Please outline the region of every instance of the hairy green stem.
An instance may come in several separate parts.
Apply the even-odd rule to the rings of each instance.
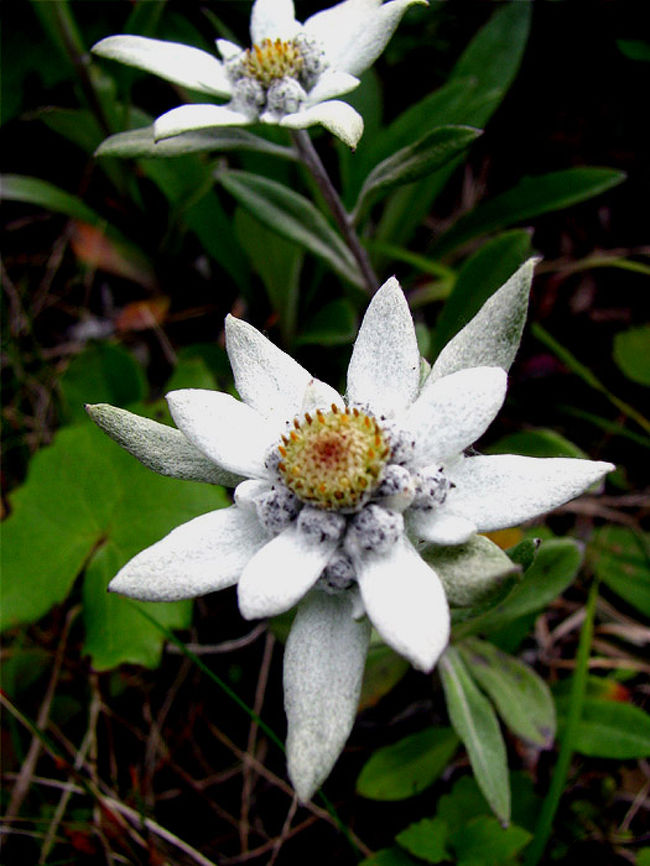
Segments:
[[[304,130],[298,130],[291,133],[300,158],[312,175],[330,210],[342,234],[345,241],[356,261],[369,294],[373,295],[379,286],[379,282],[370,262],[367,252],[362,246],[353,224],[351,217],[345,208],[314,146],[308,133]]]
[[[598,581],[594,581],[591,586],[586,606],[586,615],[581,631],[576,660],[576,665],[572,679],[568,713],[564,732],[557,761],[548,793],[543,803],[533,839],[526,853],[524,866],[537,866],[543,854],[551,833],[554,819],[567,781],[586,690],[589,658],[593,634],[595,612],[598,595]]]

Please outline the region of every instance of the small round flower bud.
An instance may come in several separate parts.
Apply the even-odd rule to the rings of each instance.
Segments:
[[[412,504],[415,493],[415,484],[410,472],[403,466],[395,464],[388,464],[384,470],[380,484],[375,493],[375,498],[381,500],[381,505],[394,511],[402,512]]]
[[[345,553],[341,551],[337,551],[324,570],[321,576],[320,583],[321,587],[327,592],[334,593],[349,589],[355,580],[355,572],[353,564],[349,556]]]
[[[234,83],[231,102],[234,109],[250,116],[257,117],[260,111],[264,106],[265,102],[265,92],[261,83],[254,78],[242,77]]]
[[[352,554],[364,551],[371,551],[377,553],[386,553],[396,543],[403,531],[404,522],[401,514],[387,510],[377,505],[370,504],[354,515],[350,521],[345,540],[345,548]]]
[[[344,532],[346,521],[344,516],[340,513],[327,511],[309,506],[304,506],[300,512],[297,523],[299,531],[313,544],[323,543],[340,539]]]
[[[275,488],[256,499],[255,504],[258,518],[260,522],[269,533],[274,536],[279,534],[295,520],[299,513],[301,504],[297,497],[285,488]]]
[[[415,497],[412,504],[413,509],[430,510],[444,503],[451,485],[445,476],[442,468],[430,468],[416,473],[415,482]]]
[[[303,63],[300,76],[303,83],[308,90],[312,87],[321,75],[328,65],[326,59],[324,50],[320,42],[315,38],[304,33],[300,33],[294,38],[294,43],[302,58]]]
[[[274,114],[283,115],[294,113],[298,111],[306,98],[306,93],[299,83],[294,79],[285,77],[271,83],[266,95],[266,106],[267,110]]]

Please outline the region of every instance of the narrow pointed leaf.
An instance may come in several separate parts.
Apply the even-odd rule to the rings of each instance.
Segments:
[[[439,663],[439,667],[449,713],[453,726],[465,745],[477,783],[497,817],[506,824],[510,818],[510,792],[505,744],[501,733],[496,715],[490,703],[475,685],[458,652],[454,647],[449,647]]]
[[[550,748],[554,740],[556,720],[554,703],[548,686],[529,666],[498,649],[492,643],[473,638],[460,643],[459,650],[473,677],[492,700],[506,725],[518,736],[541,749]]]
[[[437,320],[434,335],[435,355],[465,326],[483,305],[529,257],[531,245],[530,233],[522,229],[516,229],[502,234],[485,243],[465,261],[460,269],[452,290]]]
[[[200,130],[180,134],[170,138],[156,141],[154,137],[154,125],[151,125],[115,134],[105,139],[97,149],[96,156],[105,157],[109,156],[125,158],[150,157],[172,157],[190,153],[247,150],[288,159],[295,159],[295,153],[289,148],[274,144],[246,130],[240,129],[217,128]]]
[[[357,266],[348,248],[323,215],[309,200],[280,183],[244,171],[224,170],[218,174],[218,180],[233,197],[259,220],[274,231],[305,248],[323,260],[338,273],[354,285],[362,286],[363,282]]]
[[[357,219],[371,201],[399,186],[416,181],[430,174],[448,162],[463,151],[483,132],[470,126],[460,126],[448,125],[438,127],[414,143],[397,151],[377,165],[366,178],[354,209]]]
[[[480,205],[465,216],[460,218],[449,231],[444,234],[436,246],[436,254],[443,255],[476,237],[538,216],[545,213],[563,209],[593,197],[623,182],[626,176],[624,172],[613,169],[597,167],[582,167],[568,169],[532,177],[526,177],[510,190]]]

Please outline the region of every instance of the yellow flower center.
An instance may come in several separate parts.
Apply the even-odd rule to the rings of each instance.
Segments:
[[[262,41],[260,45],[255,45],[245,52],[244,63],[245,75],[257,79],[264,87],[268,87],[275,80],[287,77],[297,79],[303,66],[303,58],[297,46],[295,41],[272,40],[267,38]]]
[[[332,403],[331,412],[324,413],[318,410],[312,415],[306,412],[303,421],[294,420],[294,430],[282,438],[282,443],[278,447],[281,457],[278,468],[286,485],[303,501],[321,509],[354,511],[363,504],[380,482],[383,468],[390,453],[390,447],[386,435],[373,418],[355,408],[342,410]]]

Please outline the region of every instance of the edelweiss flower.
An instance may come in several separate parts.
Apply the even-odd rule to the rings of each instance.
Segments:
[[[236,486],[233,506],[192,519],[132,559],[111,582],[110,589],[138,599],[161,601],[192,597],[237,584],[240,611],[247,618],[275,616],[301,603],[286,647],[285,672],[289,773],[300,797],[307,800],[329,772],[347,738],[355,717],[371,623],[386,642],[424,672],[432,669],[449,640],[449,609],[443,584],[484,566],[486,580],[493,565],[476,534],[518,524],[570,500],[613,468],[611,464],[586,460],[466,455],[465,450],[481,436],[503,404],[507,372],[521,337],[534,261],[522,267],[447,346],[424,377],[410,311],[397,281],[392,277],[377,291],[364,317],[349,363],[346,398],[315,378],[247,323],[229,316],[226,321],[226,345],[241,401],[225,393],[187,389],[166,396],[178,431],[107,406],[88,407],[92,418],[121,444],[158,472]],[[463,545],[446,575],[445,556],[435,558],[451,545]]]
[[[216,40],[222,60],[192,46],[132,35],[106,37],[93,47],[94,53],[152,72],[176,84],[214,96],[231,99],[226,105],[201,104],[185,105],[167,112],[156,120],[154,130],[155,139],[167,138],[191,131],[213,127],[249,125],[258,122],[273,123],[297,130],[319,123],[354,148],[363,132],[363,119],[350,105],[332,98],[349,92],[359,85],[358,76],[369,67],[382,52],[407,8],[413,3],[427,3],[422,0],[347,0],[314,15],[301,25],[295,18],[293,0],[254,0],[250,28],[252,48],[244,50],[225,39]]]

